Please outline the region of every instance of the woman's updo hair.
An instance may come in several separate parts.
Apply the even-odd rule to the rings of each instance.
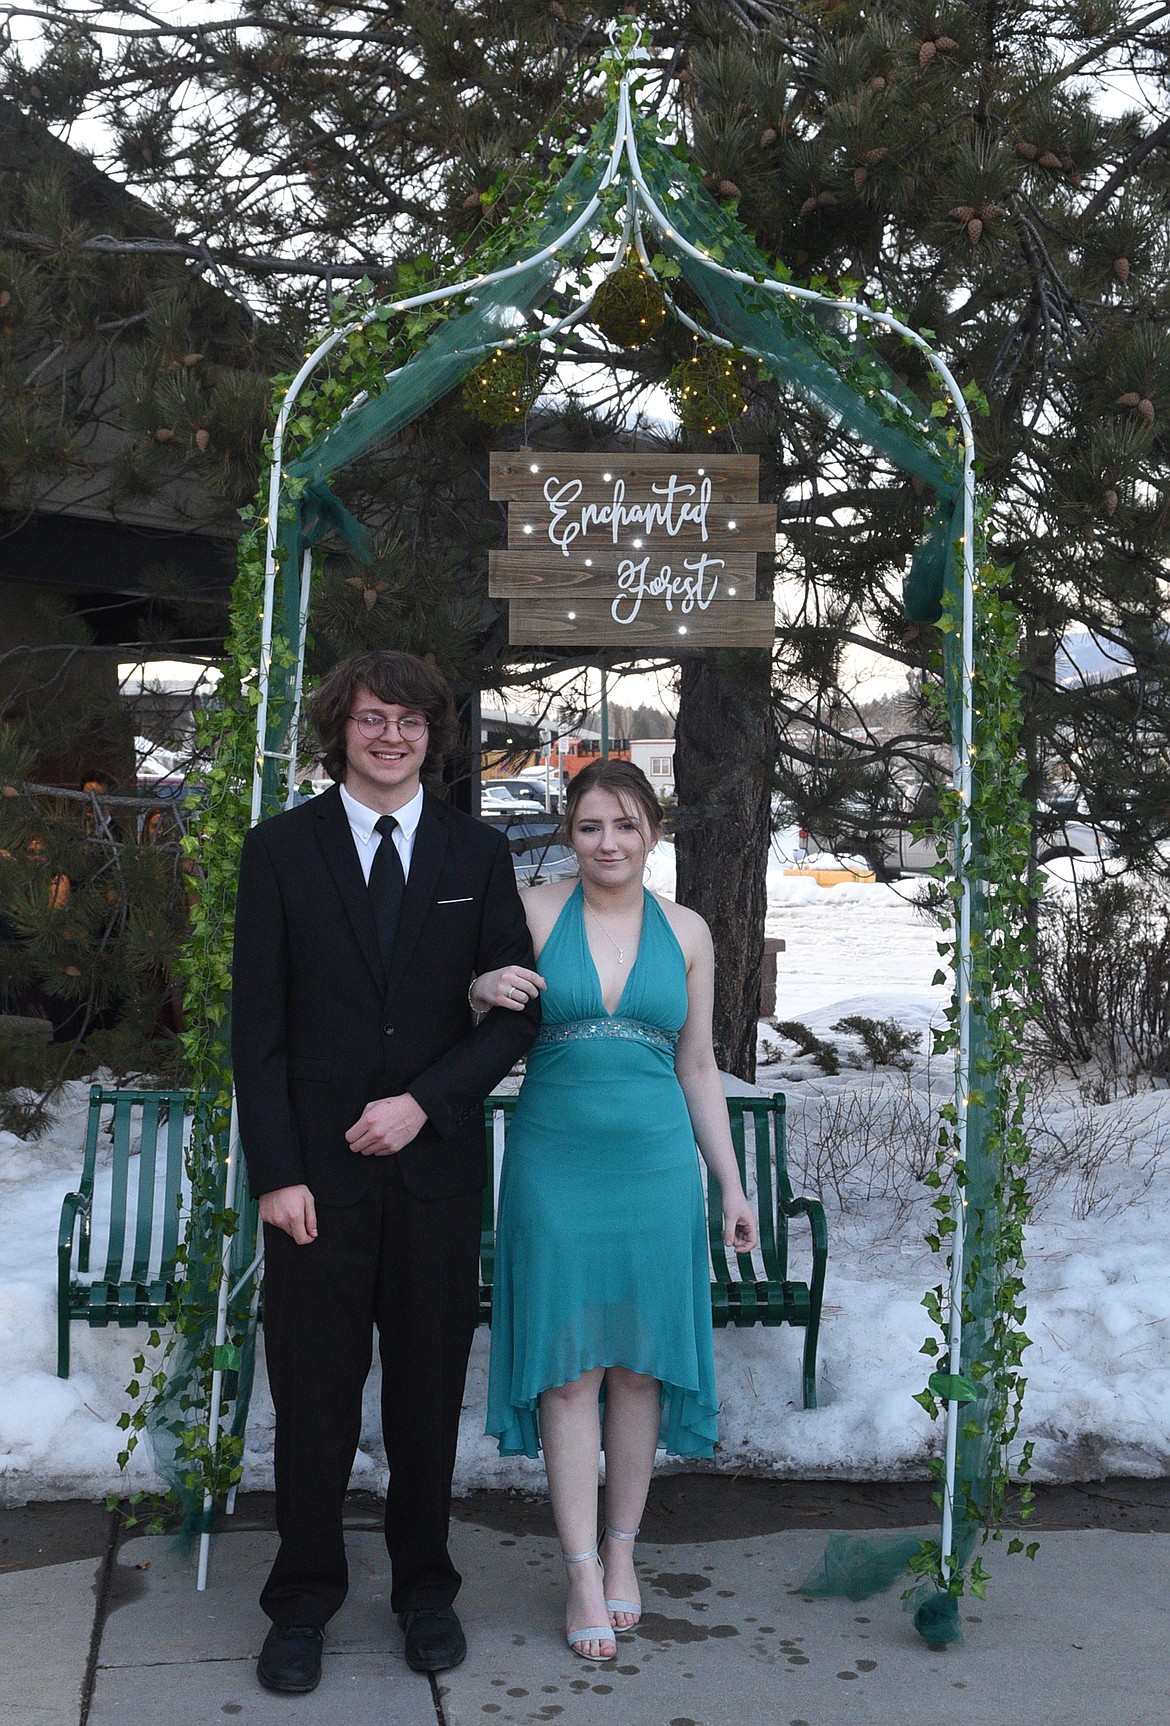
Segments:
[[[662,825],[662,811],[654,790],[643,771],[626,759],[598,757],[570,780],[566,791],[563,820],[563,832],[570,842],[581,799],[588,793],[596,790],[607,791],[616,796],[627,814],[647,823],[652,843],[659,837]]]

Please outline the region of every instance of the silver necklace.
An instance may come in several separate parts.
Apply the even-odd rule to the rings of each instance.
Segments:
[[[589,903],[583,892],[582,897],[585,908],[593,918],[603,934],[617,953],[619,964],[625,965],[624,945],[619,944],[606,927],[599,915]]]

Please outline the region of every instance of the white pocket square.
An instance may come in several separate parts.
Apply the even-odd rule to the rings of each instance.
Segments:
[[[467,896],[467,897],[444,899],[435,902],[437,906],[442,905],[450,905],[466,903],[473,903],[473,896]]]

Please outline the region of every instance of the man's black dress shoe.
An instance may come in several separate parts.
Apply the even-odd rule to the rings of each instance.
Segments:
[[[399,1622],[405,1633],[405,1657],[408,1665],[417,1672],[429,1673],[443,1671],[459,1665],[466,1656],[466,1640],[458,1617],[452,1607],[443,1607],[408,1610],[399,1614]]]
[[[263,1686],[272,1691],[291,1694],[303,1694],[315,1689],[320,1679],[323,1642],[323,1629],[314,1626],[296,1627],[273,1624],[267,1633],[257,1665],[257,1677]]]

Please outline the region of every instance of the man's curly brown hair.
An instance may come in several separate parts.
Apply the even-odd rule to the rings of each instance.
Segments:
[[[453,697],[448,683],[431,663],[406,652],[388,649],[362,652],[342,661],[327,675],[309,702],[309,716],[316,736],[319,756],[327,774],[338,783],[344,780],[346,769],[345,728],[359,690],[363,688],[379,701],[422,713],[428,721],[428,737],[424,771],[434,769],[458,738],[458,728]]]

